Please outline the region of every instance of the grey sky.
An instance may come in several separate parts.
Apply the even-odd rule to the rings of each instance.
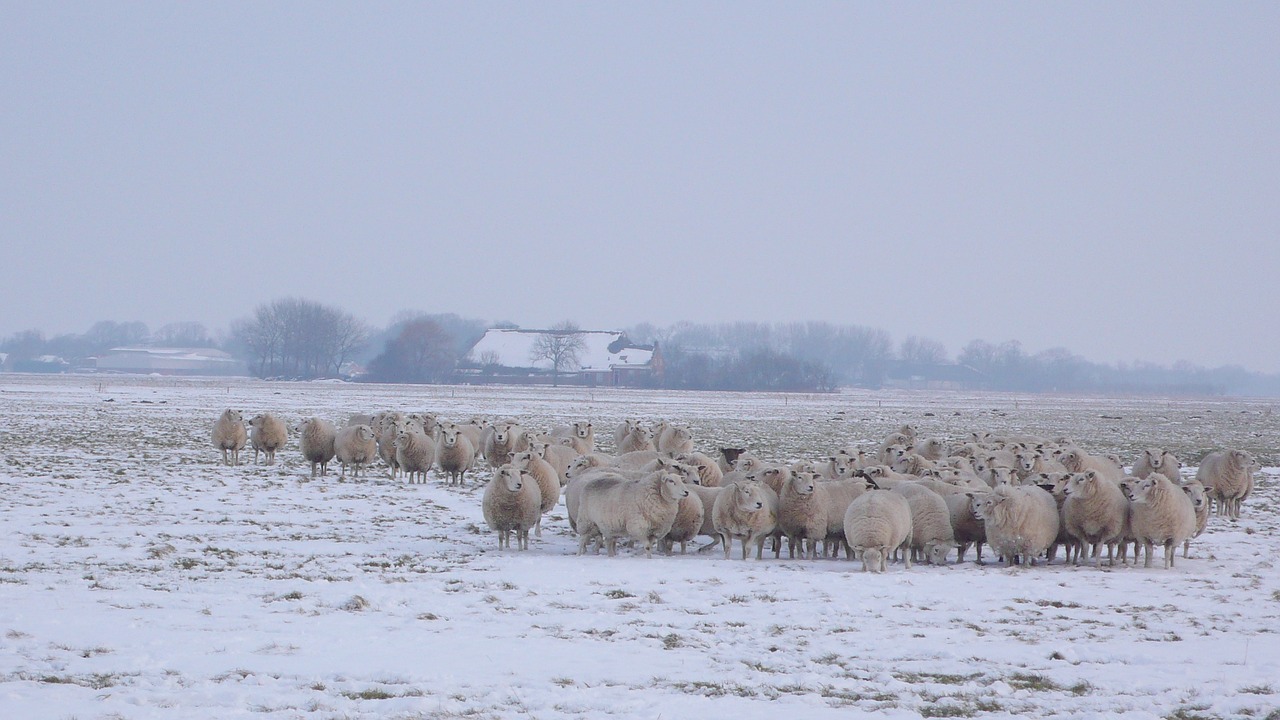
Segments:
[[[201,321],[217,330],[276,296],[299,295],[337,305],[379,325],[404,308],[448,312],[536,327],[571,318],[588,328],[622,327],[639,322],[829,320],[936,338],[954,355],[968,339],[1020,340],[1029,352],[1062,345],[1092,360],[1235,364],[1280,372],[1280,290],[1280,3],[848,3],[178,4],[1,2],[0,12],[0,231],[7,257],[0,265],[0,336],[34,326],[51,334],[84,331],[94,320]]]

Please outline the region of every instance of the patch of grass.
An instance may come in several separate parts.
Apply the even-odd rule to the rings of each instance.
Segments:
[[[734,594],[736,595],[731,595],[726,598],[727,602],[731,603],[740,604],[744,604],[748,602],[750,598],[746,596],[742,595],[738,595]]]
[[[933,673],[923,673],[905,672],[895,674],[895,677],[901,681],[914,684],[921,683],[934,683],[948,685],[960,685],[981,676],[981,673],[968,675]]]
[[[664,600],[658,592],[654,591],[650,591],[646,597],[647,601],[653,604],[663,604]]]
[[[359,595],[355,595],[337,607],[339,609],[351,612],[356,612],[364,610],[371,606],[369,601]]]
[[[1240,692],[1248,694],[1267,695],[1273,694],[1277,691],[1269,684],[1265,684],[1263,685],[1249,686],[1241,688]]]
[[[622,599],[635,597],[633,594],[623,589],[616,588],[605,592],[604,596],[611,599]]]
[[[1067,688],[1073,695],[1080,696],[1087,695],[1093,691],[1094,687],[1092,684],[1086,681],[1080,681]]]
[[[668,650],[680,647],[683,645],[681,637],[675,633],[670,633],[662,637],[663,645],[664,649],[668,649]]]
[[[553,684],[563,687],[571,687],[577,684],[574,679],[567,677],[559,677],[552,679]]]
[[[1062,688],[1050,678],[1044,675],[1036,673],[1015,673],[1006,680],[1010,686],[1016,689],[1023,689],[1039,691],[1056,691]]]
[[[302,592],[296,590],[288,593],[279,597],[284,600],[301,600],[304,596]]]
[[[980,713],[997,712],[1003,709],[999,704],[992,701],[981,699],[972,699],[962,703],[948,702],[941,702],[930,704],[920,708],[921,717],[930,718],[973,717]]]
[[[340,694],[354,700],[382,700],[395,698],[399,696],[379,688],[370,688],[358,692],[350,691],[345,691]]]
[[[1220,716],[1205,714],[1202,711],[1209,709],[1208,705],[1199,704],[1182,706],[1169,715],[1164,716],[1165,720],[1221,720]]]

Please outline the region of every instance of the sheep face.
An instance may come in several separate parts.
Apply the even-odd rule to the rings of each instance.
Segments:
[[[814,493],[816,489],[816,480],[814,474],[807,473],[800,473],[791,478],[790,483],[792,491],[801,496],[808,496]]]
[[[955,546],[954,543],[942,542],[932,542],[926,543],[924,548],[927,562],[934,565],[945,565],[947,561],[947,557]]]
[[[1069,450],[1061,453],[1058,459],[1064,466],[1073,471],[1079,471],[1082,461],[1081,454],[1075,450]]]
[[[876,547],[864,548],[862,556],[864,572],[881,572],[884,570],[885,560],[887,554],[882,548]]]
[[[1087,471],[1083,473],[1075,473],[1067,477],[1061,491],[1065,496],[1078,495],[1082,497],[1091,495],[1095,490],[1100,479],[1094,471]]]
[[[573,431],[576,436],[581,439],[588,439],[592,433],[592,426],[590,422],[579,421],[573,423]]]
[[[1033,471],[1039,458],[1037,454],[1030,452],[1020,452],[1014,455],[1018,469],[1024,472],[1029,472]]]
[[[442,444],[446,447],[452,448],[456,446],[458,441],[459,431],[456,427],[451,426],[444,429],[442,436]]]
[[[660,492],[665,500],[676,502],[689,496],[689,491],[680,477],[674,474],[664,474],[660,480]]]
[[[500,480],[508,491],[512,493],[516,493],[522,489],[525,478],[528,473],[517,469],[513,467],[504,467],[499,469],[498,476]]]
[[[1192,484],[1182,486],[1183,491],[1187,493],[1192,502],[1193,508],[1198,512],[1204,507],[1207,502],[1207,496],[1204,487],[1198,483],[1190,483]]]
[[[764,508],[764,499],[758,485],[753,482],[738,483],[735,490],[735,498],[740,509],[746,512],[753,512]]]
[[[1133,485],[1131,500],[1136,503],[1148,503],[1153,490],[1158,485],[1158,479],[1155,477],[1148,477],[1148,478],[1136,481]]]
[[[1008,496],[1000,495],[993,493],[979,495],[972,495],[971,505],[973,514],[976,520],[980,521],[984,521],[988,518],[1002,505],[1008,501]]]

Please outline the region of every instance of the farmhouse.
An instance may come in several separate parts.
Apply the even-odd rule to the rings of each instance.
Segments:
[[[226,352],[212,348],[190,348],[144,347],[115,347],[97,358],[96,368],[100,371],[127,373],[177,375],[246,375],[247,371],[244,363],[236,359]]]
[[[649,386],[661,381],[662,359],[657,345],[640,345],[632,343],[622,331],[579,331],[572,334],[583,343],[573,363],[562,367],[557,381],[572,384],[599,386]],[[466,366],[461,372],[460,379],[466,382],[533,384],[551,383],[554,372],[550,359],[536,356],[535,347],[541,338],[552,332],[543,330],[491,329],[466,353]]]

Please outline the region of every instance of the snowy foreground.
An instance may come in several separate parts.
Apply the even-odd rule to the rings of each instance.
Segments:
[[[981,717],[1280,718],[1280,502],[1276,419],[1268,402],[1068,398],[892,392],[815,396],[684,394],[612,390],[374,386],[80,376],[60,378],[2,375],[0,384],[0,718],[330,718],[567,717],[718,718]],[[603,439],[627,416],[688,422],[704,451],[739,442],[773,459],[817,458],[844,444],[871,444],[906,420],[926,434],[953,438],[976,428],[1068,435],[1088,449],[1133,459],[1141,446],[1164,445],[1192,465],[1207,451],[1226,446],[1247,448],[1267,466],[1238,523],[1215,520],[1174,570],[1051,566],[1009,570],[994,565],[900,566],[875,577],[844,561],[724,560],[722,555],[579,557],[560,506],[528,552],[498,551],[478,509],[484,470],[462,489],[390,481],[375,470],[369,483],[310,478],[293,443],[274,467],[224,467],[207,439],[212,420],[226,407],[279,413],[291,422],[314,413],[334,420],[383,409],[432,410],[447,418],[514,415],[533,428],[590,418]]]

